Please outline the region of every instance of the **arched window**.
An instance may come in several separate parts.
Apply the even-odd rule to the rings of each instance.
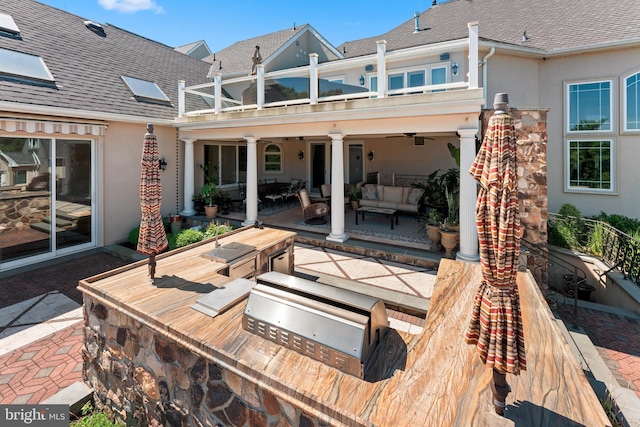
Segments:
[[[624,119],[624,130],[636,131],[640,130],[640,72],[627,77],[626,77],[624,82],[625,84],[624,92],[625,100],[624,106],[625,110]]]
[[[279,146],[275,144],[270,144],[265,147],[264,164],[264,171],[268,173],[277,173],[282,172],[282,154],[281,150]]]

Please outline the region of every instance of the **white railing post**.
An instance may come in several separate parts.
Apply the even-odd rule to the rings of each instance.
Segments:
[[[180,80],[178,86],[178,117],[182,117],[184,115],[185,111],[185,91],[186,83],[184,80]]]
[[[318,72],[317,68],[319,55],[315,53],[309,54],[310,61],[310,65],[309,90],[310,104],[317,104],[318,100],[319,83],[318,80]]]
[[[387,90],[386,67],[386,40],[376,41],[377,45],[377,93],[378,91],[377,98],[385,98]]]
[[[265,99],[265,92],[264,69],[264,65],[258,63],[257,70],[257,92],[256,96],[257,104],[257,109],[262,109],[264,105]]]
[[[468,23],[469,35],[469,89],[476,89],[479,87],[478,74],[479,74],[478,70],[479,66],[478,59],[478,49],[479,45],[478,40],[478,21]]]
[[[222,78],[221,74],[214,74],[214,110],[215,114],[220,113],[222,108]]]

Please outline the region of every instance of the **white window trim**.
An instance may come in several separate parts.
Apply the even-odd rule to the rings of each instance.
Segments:
[[[629,129],[627,121],[627,99],[626,80],[633,75],[640,74],[640,69],[635,69],[621,76],[620,91],[620,98],[622,101],[621,115],[620,120],[620,124],[621,132],[627,134],[636,134],[640,133],[640,128],[636,129]],[[639,106],[640,104],[640,94],[638,98]]]
[[[265,145],[263,149],[262,164],[262,172],[267,175],[284,175],[284,151],[281,143],[270,142]],[[270,171],[266,170],[266,157],[267,153],[266,149],[272,145],[278,147],[280,151],[280,171]]]
[[[431,63],[416,67],[416,66],[393,69],[387,69],[387,88],[390,88],[389,78],[394,75],[403,74],[403,89],[408,89],[408,74],[414,72],[424,72],[424,85],[429,86],[433,84],[431,71],[434,69],[444,68],[446,79],[445,84],[451,82],[451,61],[439,62]],[[367,76],[370,84],[370,77],[377,77],[376,73],[368,73]],[[428,90],[427,91],[423,91],[423,93],[429,93],[433,91]],[[388,89],[389,92],[394,90]]]
[[[617,163],[617,154],[616,139],[611,137],[599,138],[591,136],[583,138],[571,135],[573,136],[569,138],[565,138],[564,143],[564,154],[565,158],[564,167],[564,191],[568,193],[596,194],[603,195],[617,195],[617,174],[618,170]],[[576,187],[570,186],[570,143],[577,141],[583,142],[596,141],[610,141],[611,159],[611,189],[599,189]]]
[[[565,114],[564,123],[565,135],[578,135],[583,134],[587,135],[600,134],[605,134],[610,135],[616,133],[616,120],[614,116],[614,107],[616,100],[614,95],[616,92],[615,79],[611,78],[596,78],[592,79],[575,81],[565,81],[564,86]],[[571,130],[569,121],[570,119],[570,102],[569,87],[572,85],[577,85],[594,83],[598,83],[601,82],[610,82],[610,101],[609,110],[610,124],[611,130]]]

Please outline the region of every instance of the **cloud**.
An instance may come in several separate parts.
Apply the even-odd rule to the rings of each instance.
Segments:
[[[126,13],[133,13],[145,10],[151,10],[157,13],[163,13],[164,11],[162,7],[156,4],[155,0],[98,0],[98,3],[107,10],[114,10]]]

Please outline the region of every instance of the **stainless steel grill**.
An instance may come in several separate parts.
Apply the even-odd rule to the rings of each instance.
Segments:
[[[243,328],[252,333],[325,363],[362,379],[377,347],[383,339],[389,327],[387,313],[383,302],[375,298],[365,295],[300,278],[272,271],[258,276],[256,285],[249,295],[243,318]]]

